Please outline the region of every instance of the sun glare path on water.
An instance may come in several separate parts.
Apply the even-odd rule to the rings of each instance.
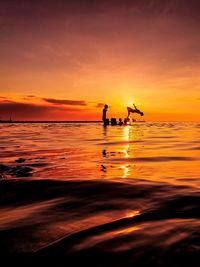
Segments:
[[[132,218],[137,216],[141,214],[139,210],[134,210],[136,211],[132,211],[129,213],[127,213],[126,218]]]

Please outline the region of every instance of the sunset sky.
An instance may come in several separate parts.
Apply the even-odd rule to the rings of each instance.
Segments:
[[[37,1],[21,0],[17,1],[4,0],[0,1],[0,115],[1,119],[11,118],[15,120],[101,120],[102,104],[109,104],[108,117],[123,117],[127,116],[126,107],[134,102],[146,114],[142,119],[149,121],[200,121],[200,14],[200,1],[196,0],[84,0],[60,1],[62,0],[43,0]],[[141,119],[137,115],[135,119]]]

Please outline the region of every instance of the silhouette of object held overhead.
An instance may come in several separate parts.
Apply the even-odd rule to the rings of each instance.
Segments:
[[[105,126],[109,125],[109,121],[106,117],[107,109],[108,109],[108,105],[105,104],[104,107],[102,116],[102,120],[104,124],[104,126]]]

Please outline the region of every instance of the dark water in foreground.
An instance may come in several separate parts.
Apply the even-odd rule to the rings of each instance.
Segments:
[[[56,266],[200,266],[200,174],[199,170],[200,156],[200,123],[138,123],[132,126],[124,127],[110,127],[105,130],[100,124],[10,124],[0,125],[0,176],[0,237],[1,255],[7,257],[7,263],[11,257],[22,262],[22,257],[26,265],[38,264],[41,259]]]

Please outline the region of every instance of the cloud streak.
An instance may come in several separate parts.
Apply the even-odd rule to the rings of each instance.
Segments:
[[[105,106],[104,105],[103,103],[97,103],[95,107],[97,108],[101,108]]]
[[[17,120],[36,119],[48,119],[63,118],[63,115],[68,115],[76,113],[79,111],[79,107],[67,107],[51,105],[52,106],[39,104],[30,103],[14,102],[16,101],[6,100],[7,101],[2,100],[1,102],[0,100],[0,113],[1,119],[7,119],[10,117]]]
[[[77,100],[67,100],[61,99],[47,98],[43,98],[41,99],[49,103],[59,105],[63,105],[78,106],[86,106],[87,104],[87,102],[82,100],[81,101]]]
[[[74,107],[82,111],[76,113],[78,120],[88,112],[87,119],[98,117],[103,106],[102,100],[114,108],[108,110],[110,115],[113,109],[113,117],[118,112],[122,117],[127,102],[133,99],[142,103],[145,109],[162,114],[162,109],[167,113],[170,103],[175,111],[183,110],[182,106],[191,106],[191,118],[199,118],[198,103],[200,84],[200,37],[199,33],[200,21],[199,16],[200,0],[123,0],[105,0],[99,1],[63,0],[21,1],[8,0],[0,1],[1,31],[0,66],[3,70],[0,81],[1,94],[7,96],[12,100],[34,104],[33,108],[40,106],[45,106],[45,113],[66,111]],[[187,104],[190,97],[192,98],[190,105]],[[24,97],[19,99],[19,95]]]

